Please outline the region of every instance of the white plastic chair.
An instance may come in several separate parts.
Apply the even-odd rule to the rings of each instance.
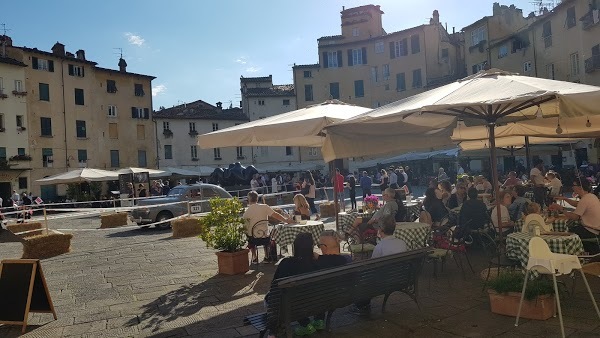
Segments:
[[[529,275],[532,270],[536,271],[541,274],[548,274],[552,275],[554,289],[562,336],[565,337],[559,294],[557,286],[556,276],[558,276],[571,273],[572,270],[579,270],[583,278],[585,284],[598,316],[600,319],[600,311],[597,305],[586,278],[579,260],[577,256],[573,255],[559,254],[551,252],[546,242],[541,237],[533,237],[529,243],[529,258],[520,301],[515,326],[518,326],[518,323]]]
[[[522,232],[525,233],[529,232],[528,231],[529,225],[530,224],[534,226],[539,226],[541,231],[543,231],[547,232],[551,231],[550,226],[546,223],[541,215],[537,214],[531,214],[527,215],[523,224]]]

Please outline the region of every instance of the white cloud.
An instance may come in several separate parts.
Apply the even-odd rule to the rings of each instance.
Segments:
[[[247,61],[246,57],[240,57],[233,62],[235,62],[241,64],[246,64],[247,62]]]
[[[130,44],[138,46],[141,46],[145,43],[145,39],[138,35],[128,32],[124,34]]]
[[[159,85],[157,85],[152,88],[152,95],[153,97],[164,93],[166,92],[167,88],[165,85],[161,84]]]
[[[259,72],[261,69],[262,68],[252,66],[252,67],[247,68],[246,71],[246,72],[253,73]]]

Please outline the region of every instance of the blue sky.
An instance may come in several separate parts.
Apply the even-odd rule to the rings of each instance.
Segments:
[[[15,45],[33,47],[48,51],[57,40],[64,44],[69,52],[85,49],[87,59],[98,62],[99,66],[116,69],[119,57],[116,48],[121,48],[128,65],[128,71],[157,76],[153,82],[154,108],[171,106],[200,99],[213,104],[218,101],[237,106],[240,99],[239,78],[272,74],[275,84],[292,83],[292,64],[318,63],[317,39],[322,36],[340,34],[340,12],[343,5],[347,8],[373,3],[380,6],[384,12],[383,23],[385,31],[391,32],[426,23],[435,8],[440,12],[440,21],[447,24],[449,32],[454,27],[458,30],[486,15],[491,15],[493,0],[382,0],[375,2],[352,0],[255,0],[249,1],[221,0],[205,1],[183,0],[174,1],[142,0],[57,0],[53,1],[34,0],[30,1],[1,1],[0,24],[4,23]],[[535,9],[529,0],[517,0],[500,4],[514,4],[526,14]]]

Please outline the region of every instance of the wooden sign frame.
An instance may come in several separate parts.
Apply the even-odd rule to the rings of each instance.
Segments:
[[[4,320],[0,317],[0,324],[22,325],[22,333],[25,333],[29,314],[30,312],[43,313],[52,313],[56,321],[57,317],[51,298],[43,272],[40,263],[39,259],[10,259],[0,261],[0,288],[7,284],[8,280],[1,280],[5,266],[5,265],[20,264],[31,264],[31,275],[28,282],[26,302],[22,320]],[[41,296],[43,301],[48,302],[41,305],[42,308],[31,308],[34,291],[36,296]],[[16,305],[10,303],[5,305],[9,307]]]

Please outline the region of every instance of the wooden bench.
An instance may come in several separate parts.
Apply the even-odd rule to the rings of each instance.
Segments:
[[[267,297],[267,312],[249,316],[244,319],[244,325],[251,325],[260,331],[260,338],[268,331],[280,337],[285,336],[292,337],[291,322],[314,315],[327,312],[326,321],[326,330],[330,329],[331,316],[335,309],[340,308],[384,294],[382,311],[385,311],[385,307],[390,294],[396,291],[404,292],[408,295],[417,303],[417,290],[418,276],[428,249],[422,249],[358,262],[343,266],[280,279],[275,281]]]

